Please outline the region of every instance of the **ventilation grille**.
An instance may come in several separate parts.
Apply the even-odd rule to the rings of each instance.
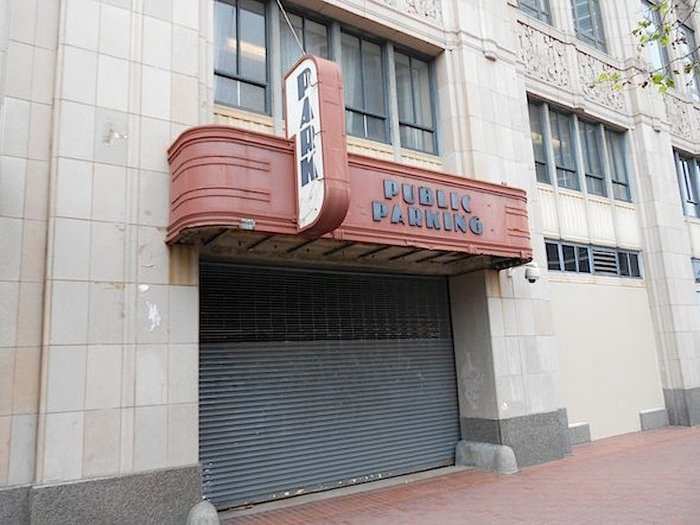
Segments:
[[[613,275],[617,276],[619,274],[618,267],[618,261],[616,252],[608,250],[593,248],[592,252],[593,260],[594,272],[600,274]]]

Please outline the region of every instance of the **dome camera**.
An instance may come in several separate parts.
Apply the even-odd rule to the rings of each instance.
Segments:
[[[541,277],[541,273],[539,268],[536,263],[532,262],[527,264],[525,268],[525,278],[529,283],[533,284],[537,282]]]

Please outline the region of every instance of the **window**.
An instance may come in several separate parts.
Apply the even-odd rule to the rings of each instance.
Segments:
[[[698,59],[697,45],[694,31],[687,26],[681,25],[679,29],[681,33],[681,37],[678,43],[678,51],[682,66],[681,69],[685,84],[689,95],[696,100],[700,100],[700,73],[696,66]],[[688,72],[684,71],[686,67],[690,70]]]
[[[215,0],[215,98],[217,103],[262,112],[267,112],[267,57],[265,7],[263,3],[256,0]]]
[[[647,44],[648,59],[651,65],[652,70],[661,72],[663,69],[668,74],[670,73],[669,62],[670,64],[668,49],[657,40],[650,40]],[[650,24],[646,31],[648,37],[654,35],[657,29],[661,24],[661,16],[656,6],[656,0],[642,0],[642,5],[644,13],[644,17]]]
[[[358,137],[387,142],[387,122],[385,98],[385,87],[384,66],[381,46],[373,42],[343,32],[342,37],[342,68],[345,86],[346,125],[348,134]]]
[[[692,258],[694,259],[691,259],[693,270],[695,281],[696,283],[700,284],[700,259]]]
[[[581,121],[579,129],[581,136],[581,144],[583,155],[586,185],[588,193],[605,197],[607,193],[606,185],[601,154],[603,152],[601,130],[600,126],[591,122]]]
[[[551,184],[553,180],[551,174],[556,173],[556,183],[559,187],[580,191],[580,180],[585,180],[586,190],[589,194],[609,197],[608,177],[612,185],[612,197],[618,200],[631,202],[631,192],[628,171],[626,139],[625,134],[607,128],[599,123],[580,119],[576,116],[552,109],[545,103],[529,101],[528,108],[537,182]],[[577,147],[581,149],[581,163],[577,162]],[[548,152],[549,145],[554,156],[552,165]],[[577,138],[573,131],[577,126],[579,131]]]
[[[550,117],[552,140],[558,185],[565,188],[579,190],[580,188],[575,159],[575,152],[573,140],[573,119],[571,115],[564,114],[556,111],[550,110]]]
[[[625,250],[614,250],[593,246],[546,240],[545,244],[547,257],[548,270],[557,271],[617,276],[637,278],[641,277],[639,253]]]
[[[625,134],[610,130],[606,130],[606,138],[610,171],[614,198],[618,200],[631,202],[631,194],[627,169],[625,139]]]
[[[423,151],[429,153],[435,153],[435,131],[431,92],[430,73],[429,63],[398,52],[394,54],[395,63],[398,106],[401,146],[408,148]]]
[[[590,251],[588,246],[584,246],[565,243],[561,243],[550,241],[546,241],[546,250],[549,270],[583,273],[591,273],[590,256]]]
[[[619,275],[625,277],[630,277],[639,278],[641,277],[638,254],[632,252],[622,251],[617,251],[618,261]]]
[[[529,116],[531,133],[531,137],[535,162],[536,177],[538,182],[551,184],[547,164],[546,151],[544,139],[543,105],[529,102]]]
[[[289,20],[297,36],[301,41],[305,52],[324,58],[329,58],[329,49],[328,30],[326,25],[317,22],[295,14],[289,13]],[[296,40],[283,13],[280,13],[280,37],[281,59],[282,75],[285,75],[300,57],[302,53]]]
[[[529,15],[549,24],[552,24],[551,13],[549,4],[549,0],[518,0],[518,5],[521,10]]]
[[[574,18],[577,37],[587,43],[603,51],[606,51],[606,45],[602,19],[602,15],[599,0],[572,0]]]
[[[700,217],[700,209],[698,177],[699,177],[697,160],[682,155],[677,152],[675,154],[680,188],[683,204],[684,214],[693,217]]]

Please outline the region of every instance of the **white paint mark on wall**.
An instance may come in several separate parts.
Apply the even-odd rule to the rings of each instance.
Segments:
[[[484,374],[479,371],[477,367],[473,365],[471,358],[471,354],[466,354],[466,362],[462,368],[463,387],[464,396],[471,408],[475,410],[479,408],[479,403],[481,395],[481,388],[484,381]]]
[[[147,318],[150,324],[148,330],[151,332],[155,330],[160,324],[162,320],[160,313],[156,304],[146,301],[147,311],[148,309]]]
[[[150,285],[142,284],[138,286],[139,291],[142,293],[144,293],[148,291],[150,287],[148,286]]]

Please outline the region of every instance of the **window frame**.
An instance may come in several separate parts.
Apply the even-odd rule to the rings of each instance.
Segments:
[[[409,60],[409,67],[411,82],[411,95],[414,120],[416,120],[416,90],[411,65],[413,60],[417,60],[426,64],[428,68],[428,79],[432,124],[431,128],[425,127],[419,124],[408,123],[401,120],[400,113],[397,108],[397,118],[399,126],[399,136],[397,137],[399,145],[403,148],[429,155],[439,155],[438,147],[436,95],[436,91],[434,83],[434,60],[425,58],[416,53],[401,47],[394,45],[393,53],[394,69],[393,73],[396,87],[396,96],[398,104],[398,82],[396,82],[396,55],[399,54],[406,56]],[[432,134],[433,152],[404,145],[401,139],[400,127],[404,126]]]
[[[700,166],[697,159],[690,155],[684,154],[677,150],[674,150],[674,155],[682,203],[682,208],[684,216],[700,218]],[[688,166],[687,172],[682,166]]]
[[[552,12],[550,2],[549,0],[533,0],[538,3],[538,7],[534,8],[526,4],[524,4],[522,0],[517,0],[517,4],[520,11],[531,17],[549,25],[553,25]]]
[[[579,20],[576,13],[576,0],[571,0],[571,4],[573,16],[574,25],[577,38],[587,44],[607,54],[607,39],[603,17],[602,7],[599,0],[585,0],[586,2],[588,13],[591,19],[591,24],[593,35],[589,35],[581,31]],[[596,5],[597,13],[592,9],[592,5]]]
[[[544,103],[533,100],[528,100],[528,114],[530,129],[531,142],[533,150],[533,156],[535,163],[535,170],[536,180],[538,183],[552,185],[552,178],[549,165],[547,152],[548,140],[548,123],[545,117],[545,113],[548,109]],[[542,146],[544,153],[544,161],[538,161],[535,149],[535,144],[532,138],[534,129],[532,125],[533,117],[531,110],[535,113],[535,117],[539,123],[539,131],[542,136]],[[543,172],[543,180],[540,180],[540,173]],[[538,170],[538,166],[542,166],[543,170]]]
[[[593,275],[592,254],[591,246],[578,243],[563,241],[558,241],[549,239],[545,239],[545,253],[548,244],[556,246],[557,249],[559,269],[551,268],[549,258],[547,253],[547,265],[548,271],[557,271],[567,273],[579,273],[589,275]],[[564,256],[564,247],[570,247],[574,249],[575,270],[566,270],[566,260]],[[581,250],[585,250],[587,255],[586,259],[588,266],[588,271],[581,270],[581,262],[583,258],[581,256]]]
[[[214,103],[221,106],[234,108],[259,114],[270,115],[271,111],[271,98],[270,87],[271,83],[270,58],[271,46],[269,13],[267,1],[263,0],[252,0],[258,3],[263,7],[265,30],[265,82],[250,79],[240,74],[240,0],[214,0],[215,5],[217,2],[229,5],[235,8],[236,18],[236,68],[239,73],[234,75],[217,69],[215,63],[213,68],[214,80]],[[240,105],[233,105],[220,101],[216,99],[216,76],[231,80],[263,88],[264,92],[265,106],[264,111],[261,111]]]
[[[663,45],[657,39],[650,42],[653,46],[653,49],[661,62],[661,65],[659,69],[663,70],[667,75],[671,75],[671,60],[668,46]],[[659,11],[654,9],[657,4],[657,0],[641,0],[641,1],[644,10],[643,17],[656,26],[660,25],[661,20]],[[656,67],[655,63],[647,57],[648,62],[653,66]],[[647,17],[647,13],[651,14],[652,19],[651,20]]]
[[[596,245],[579,243],[562,240],[556,240],[549,238],[545,238],[545,253],[547,260],[547,267],[548,271],[567,273],[583,274],[584,275],[638,279],[644,279],[641,253],[638,251],[619,248],[615,248],[601,247]],[[594,259],[594,250],[603,251],[612,257],[614,254],[616,273],[596,271]],[[564,250],[565,247],[572,247],[575,251],[575,256],[576,270],[571,269],[567,270],[565,265]],[[548,250],[548,245],[556,246],[558,259],[558,268],[552,268],[550,262]],[[621,261],[624,257],[627,262],[627,273],[623,273]],[[581,266],[582,259],[586,261],[588,269],[582,271]],[[637,267],[637,274],[632,272],[633,265]],[[581,252],[585,250],[586,258],[582,257]],[[632,260],[636,261],[632,266]]]
[[[696,284],[700,284],[700,258],[691,257],[691,266],[693,270],[694,280]]]
[[[606,170],[604,165],[605,161],[606,146],[601,135],[601,124],[593,121],[579,119],[579,139],[581,146],[581,150],[583,157],[583,173],[585,180],[587,193],[595,196],[607,198],[608,196]],[[601,193],[591,190],[591,183],[593,179],[600,184],[601,189]],[[594,173],[592,167],[592,162],[594,154],[597,158],[597,163],[600,170],[598,174]],[[592,150],[590,146],[588,130],[592,128],[595,144]]]
[[[346,34],[358,39],[360,44],[359,50],[360,56],[360,71],[362,90],[363,105],[366,105],[365,80],[364,64],[362,50],[362,43],[365,41],[379,46],[384,78],[384,82],[382,87],[383,93],[385,114],[382,115],[348,106],[344,100],[344,110],[359,114],[363,116],[363,123],[364,135],[360,137],[347,131],[348,135],[356,138],[378,142],[383,144],[392,145],[394,137],[392,137],[390,122],[391,118],[391,114],[389,104],[388,92],[389,74],[386,57],[386,47],[387,41],[374,37],[370,36],[343,25],[342,24],[340,33],[341,41],[341,58],[343,54],[342,47],[342,35]],[[368,136],[367,117],[384,120],[384,124],[386,141],[377,140]],[[344,79],[347,78],[343,70],[341,61],[340,66]],[[399,141],[401,137],[396,137]]]
[[[684,81],[684,90],[695,102],[700,101],[700,72],[697,67],[697,62],[699,58],[697,47],[696,33],[694,28],[685,23],[679,25],[679,28],[687,42],[688,36],[693,41],[686,44],[690,52],[690,60],[694,62],[696,65],[691,73],[686,74],[684,71],[680,71],[680,75]],[[694,86],[689,86],[690,78],[691,76]],[[683,66],[684,68],[687,59],[682,61]]]
[[[628,138],[627,132],[620,132],[604,126],[604,145],[608,159],[608,165],[609,177],[612,188],[612,199],[624,202],[632,202],[632,191],[630,182],[630,178],[628,158],[628,146],[627,142]],[[615,176],[619,176],[615,156],[615,150],[609,137],[619,137],[621,152],[621,162],[624,173],[624,181],[617,180]],[[620,187],[624,188],[625,192],[625,198],[618,197],[615,190]]]
[[[304,49],[304,53],[307,53],[307,42],[306,27],[307,21],[313,22],[317,24],[322,25],[326,28],[326,43],[328,51],[326,59],[331,61],[332,53],[331,23],[327,20],[317,16],[313,13],[310,14],[305,11],[294,9],[285,8],[288,15],[296,16],[302,19],[302,30],[301,35],[302,45]],[[284,15],[281,10],[277,12],[280,19],[280,25],[284,25],[290,31]],[[280,28],[280,37],[279,41],[280,47],[279,51],[280,55],[280,66],[282,69],[282,31]],[[281,69],[282,79],[287,72]],[[296,47],[296,42],[293,43]]]
[[[558,187],[574,191],[581,191],[581,183],[578,163],[577,162],[577,154],[578,140],[576,130],[574,114],[565,112],[549,107],[549,126],[550,140],[553,144],[555,137],[553,131],[555,127],[553,123],[552,115],[557,115],[556,120],[557,121],[556,128],[557,131],[556,138],[561,144],[561,131],[560,120],[563,116],[568,122],[571,153],[573,166],[569,167],[563,165],[563,154],[561,166],[556,154],[554,154],[554,165],[557,183]],[[576,185],[573,187],[567,184],[562,184],[562,180],[560,177],[560,171],[571,174],[575,177]]]

